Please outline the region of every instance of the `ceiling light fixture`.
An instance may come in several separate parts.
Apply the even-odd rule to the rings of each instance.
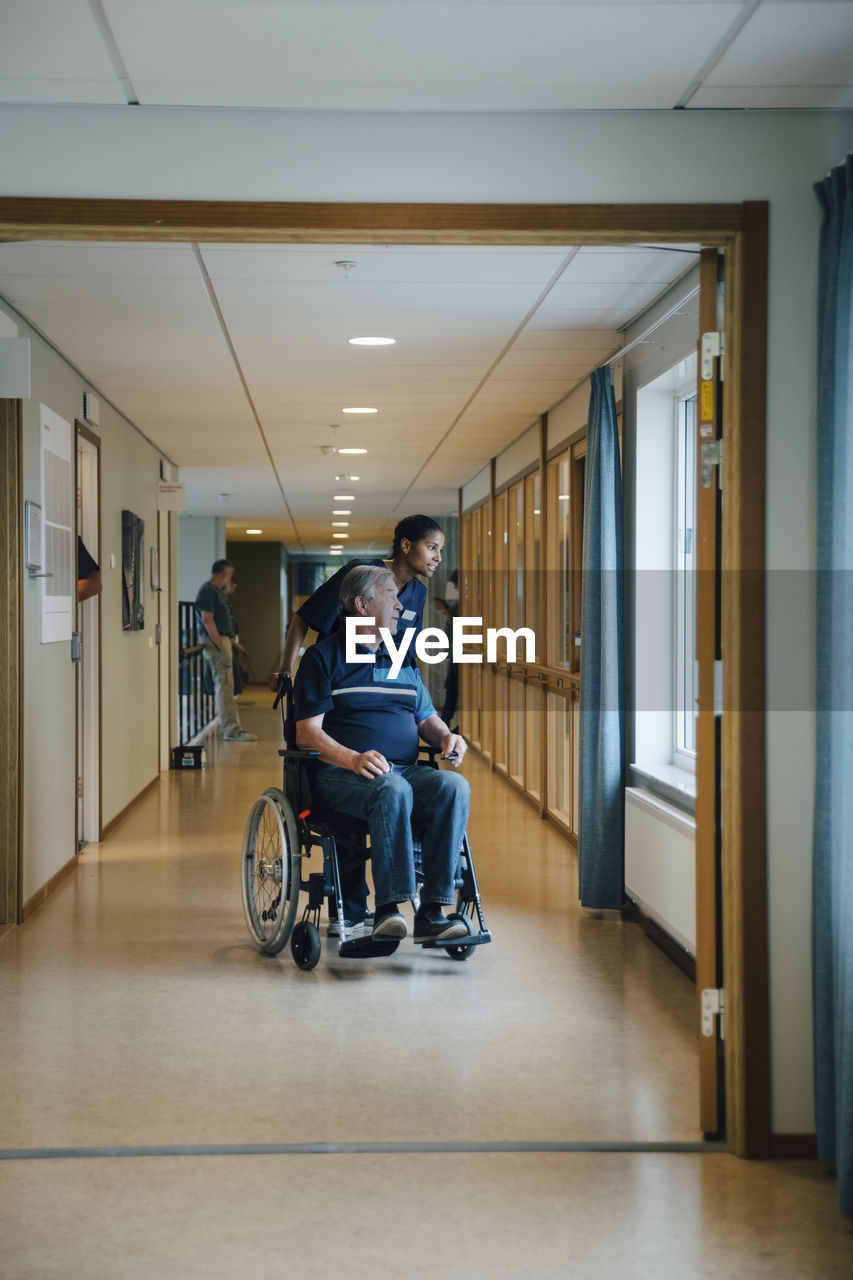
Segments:
[[[373,407],[349,407],[341,409],[343,413],[359,415],[375,414],[379,411]]]
[[[350,501],[355,500],[355,495],[349,494],[344,495],[342,494],[337,494],[333,496],[333,500],[338,501]]]
[[[392,345],[396,344],[396,340],[392,338],[375,336],[353,337],[348,340],[351,345],[372,346],[379,346]]]
[[[331,521],[331,527],[336,528],[346,528],[350,527],[350,522],[346,521]]]
[[[350,535],[343,533],[336,533],[331,536],[336,539],[347,539]]]
[[[355,455],[366,454],[367,450],[364,448],[353,447],[349,448],[342,448],[338,450],[338,453],[343,454],[353,454]],[[351,479],[355,479],[357,477],[350,477]]]
[[[332,509],[332,515],[348,515],[352,513],[351,509]]]
[[[244,532],[248,535],[259,535],[263,533],[263,529],[253,528],[247,528]]]
[[[355,482],[361,478],[356,475],[336,475],[335,478],[336,482],[340,483]]]

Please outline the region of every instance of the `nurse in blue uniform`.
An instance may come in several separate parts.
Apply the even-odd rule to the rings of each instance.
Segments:
[[[421,577],[430,580],[440,564],[445,538],[436,520],[429,516],[417,514],[403,518],[395,528],[393,545],[390,559],[355,558],[346,563],[305,601],[293,615],[285,640],[282,670],[292,676],[295,663],[309,629],[315,630],[321,639],[332,633],[338,624],[337,608],[340,585],[349,570],[356,565],[362,564],[386,567],[393,573],[402,610],[398,625],[400,630],[413,626],[415,633],[410,653],[414,653],[414,640],[423,626],[423,613],[427,592]]]
[[[415,633],[405,662],[414,663],[414,640],[423,627],[423,612],[428,592],[420,577],[430,580],[440,564],[445,538],[436,520],[428,515],[416,514],[404,518],[396,525],[390,559],[354,559],[346,563],[294,612],[285,639],[282,670],[291,675],[309,628],[315,630],[320,640],[333,633],[338,625],[338,598],[341,583],[350,569],[361,564],[387,568],[394,574],[397,596],[402,608],[398,622],[398,632],[405,627],[414,627]],[[342,885],[346,921],[349,926],[361,926],[365,935],[369,935],[374,920],[367,906],[367,888],[363,868],[359,866],[353,870],[343,870]],[[339,926],[331,898],[329,936],[339,936]]]

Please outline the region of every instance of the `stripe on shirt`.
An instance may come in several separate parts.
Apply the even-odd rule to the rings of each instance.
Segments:
[[[360,693],[383,694],[410,696],[417,699],[417,690],[412,687],[402,687],[398,686],[390,687],[380,684],[367,686],[345,686],[338,689],[331,690],[331,697],[333,698],[353,693]]]

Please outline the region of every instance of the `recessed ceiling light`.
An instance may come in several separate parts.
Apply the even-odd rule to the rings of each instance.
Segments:
[[[336,539],[348,539],[349,535],[344,533],[336,533],[331,536]]]
[[[342,528],[346,528],[350,527],[350,522],[346,521],[332,521],[331,523],[332,527]]]
[[[338,501],[350,501],[355,500],[355,495],[348,494],[344,495],[342,494],[338,494],[333,496],[333,500]]]
[[[259,535],[263,532],[261,529],[253,528],[249,528],[244,531],[248,535]]]
[[[345,483],[356,482],[361,478],[356,475],[336,475],[334,480],[338,483]]]
[[[378,412],[377,408],[367,407],[349,407],[341,409],[343,413],[352,414],[373,414]]]
[[[561,494],[559,495],[558,496],[558,500],[563,501],[568,501],[569,499],[569,494]]]
[[[386,337],[370,336],[350,338],[349,343],[353,345],[376,346],[392,345],[396,343],[395,339]]]
[[[337,451],[341,454],[366,454],[367,450],[364,448],[351,447],[353,448],[342,448]],[[352,480],[358,477],[351,477]]]
[[[332,509],[332,515],[347,515],[352,514],[352,511],[349,509]]]
[[[343,555],[343,548],[337,547],[329,547],[329,555]]]

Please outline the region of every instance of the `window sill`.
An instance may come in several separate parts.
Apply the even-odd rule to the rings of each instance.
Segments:
[[[629,785],[644,787],[653,794],[695,817],[696,781],[695,774],[674,765],[656,764],[648,766],[634,763],[629,766]]]

